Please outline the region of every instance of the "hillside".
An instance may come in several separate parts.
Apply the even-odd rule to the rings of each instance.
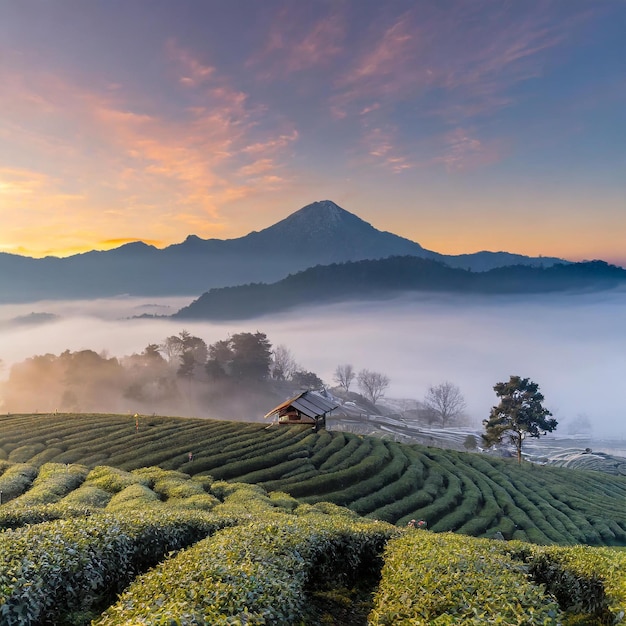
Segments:
[[[451,453],[340,433],[315,433],[304,427],[272,427],[207,420],[115,415],[7,415],[0,425],[0,486],[0,616],[6,626],[52,623],[76,626],[168,623],[274,625],[389,626],[393,624],[495,623],[540,625],[621,623],[626,605],[626,553],[615,549],[537,544],[600,543],[626,545],[626,481],[597,473],[516,465],[471,454]],[[415,510],[435,533],[379,520],[398,516],[402,510]],[[509,541],[470,537],[497,534]],[[441,532],[447,526],[457,526],[459,534]],[[336,505],[337,500],[349,504],[352,511]]]
[[[377,300],[414,292],[478,294],[520,294],[609,289],[626,283],[626,270],[600,261],[552,265],[548,267],[512,266],[493,269],[485,272],[473,272],[448,266],[440,262],[409,256],[403,256],[313,267],[271,284],[264,283],[212,289],[172,316],[183,319],[244,319],[298,307],[354,300]]]
[[[227,240],[205,239],[190,234],[183,242],[160,249],[139,241],[106,251],[93,251],[64,258],[49,257],[38,259],[0,252],[0,303],[24,302],[48,299],[80,299],[117,296],[122,294],[146,296],[197,295],[211,288],[258,282],[274,282],[290,274],[316,265],[406,255],[439,260],[452,266],[481,271],[512,264],[542,265],[547,266],[563,260],[544,257],[536,258],[502,252],[484,252],[455,256],[446,256],[425,249],[417,243],[391,233],[381,231],[327,199],[307,205],[278,222],[258,232],[253,231],[242,237]]]
[[[0,420],[0,454],[7,462],[23,464],[26,477],[16,491],[0,476],[0,485],[5,503],[29,488],[39,466],[46,462],[76,463],[90,467],[109,465],[128,471],[151,465],[188,474],[257,484],[269,491],[283,491],[309,504],[325,501],[347,507],[360,515],[403,525],[413,518],[427,520],[431,529],[487,537],[499,531],[508,539],[518,539],[541,543],[584,543],[594,545],[626,545],[626,477],[525,464],[519,468],[515,462],[474,454],[440,450],[340,432],[313,432],[307,427],[281,427],[199,419],[140,417],[137,422],[132,416],[77,416],[11,415]]]

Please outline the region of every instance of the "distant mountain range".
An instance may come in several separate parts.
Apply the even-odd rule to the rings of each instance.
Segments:
[[[484,272],[476,272],[450,267],[438,261],[407,256],[313,267],[272,284],[258,284],[212,289],[173,316],[182,319],[205,319],[210,320],[245,319],[302,306],[354,300],[379,300],[410,292],[438,292],[474,294],[521,294],[610,289],[626,283],[626,270],[600,261],[551,265],[550,267],[535,267],[520,265],[497,268]]]
[[[130,243],[109,251],[93,251],[64,258],[50,257],[38,259],[0,252],[0,302],[25,302],[46,299],[73,299],[107,297],[125,294],[141,296],[198,295],[212,288],[258,282],[274,282],[296,272],[318,265],[402,256],[412,256],[441,262],[450,267],[482,272],[499,267],[521,264],[546,267],[567,261],[548,257],[530,257],[502,252],[483,252],[453,256],[444,255],[425,249],[417,243],[388,232],[379,231],[355,215],[328,200],[310,204],[264,230],[231,240],[204,239],[191,235],[184,242],[159,249],[141,242]]]

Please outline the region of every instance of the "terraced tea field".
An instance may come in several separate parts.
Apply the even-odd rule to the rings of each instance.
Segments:
[[[13,415],[0,417],[0,489],[3,503],[0,518],[8,526],[18,504],[28,506],[29,515],[44,517],[53,514],[54,503],[81,502],[87,497],[107,499],[86,480],[89,470],[98,466],[111,466],[127,472],[150,466],[179,471],[199,479],[224,480],[256,484],[266,490],[283,492],[307,504],[326,502],[347,507],[362,516],[403,526],[412,518],[426,520],[430,530],[489,538],[499,531],[505,538],[544,544],[626,545],[626,477],[525,464],[520,467],[513,461],[419,446],[412,446],[347,433],[322,431],[317,434],[307,427],[273,426],[199,419],[108,415]],[[65,464],[66,472],[41,473],[46,463]],[[167,494],[153,493],[154,500],[167,501]],[[201,499],[206,496],[199,492],[194,495]]]
[[[119,626],[133,624],[275,625],[279,626],[335,624],[339,626],[414,624],[608,624],[622,621],[626,599],[626,553],[608,548],[538,546],[517,541],[507,542],[403,528],[361,517],[332,503],[302,504],[284,492],[267,492],[257,485],[231,483],[150,466],[129,472],[115,468],[46,463],[38,470],[31,487],[0,507],[4,530],[0,532],[0,623],[7,626],[45,624]],[[3,465],[3,478],[29,477],[26,465]]]

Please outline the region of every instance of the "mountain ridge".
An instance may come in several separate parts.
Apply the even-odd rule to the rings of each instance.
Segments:
[[[380,231],[356,215],[343,209],[329,199],[309,204],[267,228],[233,239],[204,239],[190,234],[183,242],[160,249],[141,241],[130,242],[112,250],[87,252],[63,258],[49,256],[39,259],[0,252],[0,302],[24,302],[47,299],[92,298],[123,295],[148,296],[199,295],[212,288],[259,282],[274,282],[290,274],[318,265],[409,255],[443,262],[452,267],[486,271],[495,267],[520,263],[547,266],[568,261],[551,257],[528,257],[505,252],[482,252],[453,256],[444,255],[425,249],[418,243],[386,231]]]

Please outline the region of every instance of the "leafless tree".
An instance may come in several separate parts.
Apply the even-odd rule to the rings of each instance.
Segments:
[[[448,381],[446,381],[438,385],[429,387],[424,402],[429,411],[436,415],[441,422],[443,428],[459,418],[463,413],[466,407],[465,401],[459,387]]]
[[[273,379],[280,380],[289,380],[298,368],[298,366],[292,353],[285,345],[281,344],[276,346],[273,351],[273,361],[271,367],[271,373]]]
[[[344,389],[346,393],[349,392],[349,388],[354,379],[355,379],[356,375],[351,364],[345,364],[343,365],[338,365],[334,373],[333,379],[338,385]]]
[[[366,397],[374,404],[383,396],[390,383],[389,377],[381,373],[364,369],[359,372],[357,380],[359,387]]]

